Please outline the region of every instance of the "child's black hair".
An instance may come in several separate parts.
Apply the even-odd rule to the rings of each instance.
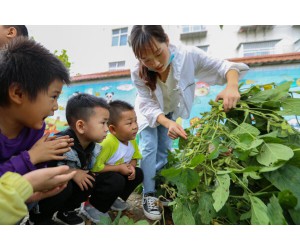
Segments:
[[[74,127],[74,126],[76,122],[77,121],[81,119],[85,121],[88,121],[90,117],[94,114],[94,108],[96,107],[100,107],[105,109],[110,110],[110,106],[109,106],[104,98],[98,97],[85,93],[80,93],[73,95],[68,101],[66,107],[66,118],[68,123],[70,127]]]
[[[2,25],[6,28],[13,27],[17,30],[17,36],[21,36],[28,37],[28,30],[26,26],[24,25]]]
[[[18,84],[21,88],[28,96],[31,101],[34,101],[39,93],[43,91],[47,92],[49,85],[55,80],[60,80],[69,85],[70,81],[69,72],[60,60],[48,50],[40,44],[30,39],[21,36],[15,38],[6,46],[0,49],[0,106],[7,106],[10,104],[9,95],[9,87],[13,84]]]
[[[117,124],[120,119],[121,113],[127,111],[134,110],[134,107],[130,104],[124,101],[120,100],[116,100],[111,102],[110,101],[109,107],[110,105],[110,115],[108,123],[110,125],[117,125]]]

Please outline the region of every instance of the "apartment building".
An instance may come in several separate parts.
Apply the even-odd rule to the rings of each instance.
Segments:
[[[300,25],[227,25],[223,26],[213,25],[165,25],[164,28],[169,37],[171,42],[176,43],[180,42],[184,44],[196,46],[202,49],[212,56],[225,59],[254,56],[258,56],[289,53],[300,52]],[[100,71],[107,71],[125,69],[129,69],[136,61],[129,46],[128,41],[132,26],[121,25],[119,26],[101,26],[101,31],[104,38],[99,46],[103,54],[103,59],[100,63],[99,67]]]

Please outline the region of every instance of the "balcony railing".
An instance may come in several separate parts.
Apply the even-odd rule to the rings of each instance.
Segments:
[[[182,32],[180,36],[180,39],[197,38],[205,37],[207,33],[206,27],[202,25],[183,25],[182,28]]]

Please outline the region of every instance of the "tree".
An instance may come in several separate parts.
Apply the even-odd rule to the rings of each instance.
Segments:
[[[54,55],[56,55],[59,60],[62,61],[65,66],[69,69],[71,68],[71,62],[69,62],[69,56],[67,54],[67,50],[63,49],[62,48],[61,53],[60,55],[56,54],[59,52],[56,50],[54,51]]]

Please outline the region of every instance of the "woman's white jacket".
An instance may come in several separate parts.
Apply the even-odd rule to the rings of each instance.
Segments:
[[[221,85],[226,83],[226,74],[228,70],[233,69],[239,72],[241,78],[246,73],[249,68],[246,64],[240,63],[235,63],[224,60],[217,59],[210,56],[199,48],[190,46],[179,45],[177,46],[169,44],[170,53],[174,54],[174,58],[171,64],[174,79],[177,81],[176,86],[176,90],[179,91],[179,102],[177,107],[174,106],[173,119],[177,119],[179,117],[186,119],[189,117],[193,103],[195,90],[195,82],[200,81],[205,82],[211,85]],[[133,82],[137,89],[137,95],[135,103],[135,110],[137,114],[139,127],[139,131],[143,130],[146,126],[154,127],[158,126],[157,119],[158,116],[163,113],[164,105],[162,91],[158,83],[154,92],[146,86],[139,76],[139,63],[137,63],[131,71],[131,77]]]

